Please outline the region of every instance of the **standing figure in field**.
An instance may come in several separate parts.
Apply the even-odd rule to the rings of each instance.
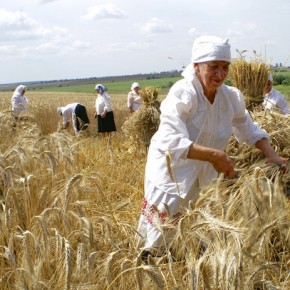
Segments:
[[[14,119],[18,119],[20,115],[27,111],[28,105],[28,100],[26,96],[25,95],[27,88],[27,87],[23,85],[19,85],[15,90],[12,96],[11,102],[12,106],[12,115],[16,118]]]
[[[62,129],[67,129],[71,123],[73,124],[73,128],[76,135],[81,132],[85,131],[88,127],[90,122],[87,114],[86,107],[83,105],[79,103],[75,102],[67,105],[66,106],[57,108],[57,112],[63,117],[63,122]]]
[[[98,129],[98,133],[100,133],[102,137],[109,137],[111,136],[111,132],[116,131],[116,127],[115,124],[113,111],[111,103],[111,98],[109,94],[105,91],[105,87],[101,84],[97,84],[95,87],[95,91],[97,92],[97,97],[95,103],[96,112],[95,114],[95,118],[97,118]]]
[[[128,93],[127,102],[127,106],[129,109],[129,113],[131,114],[135,111],[139,109],[142,105],[143,104],[143,100],[140,94],[140,87],[139,83],[135,82],[134,82],[131,87],[131,91]]]
[[[230,178],[235,178],[236,174],[233,160],[224,151],[233,132],[239,142],[245,142],[256,147],[261,150],[269,162],[280,164],[286,163],[287,159],[278,156],[269,143],[269,136],[265,130],[259,128],[258,124],[253,122],[250,115],[246,109],[242,93],[236,88],[225,85],[224,81],[228,75],[231,59],[230,45],[228,41],[214,36],[198,37],[193,44],[191,61],[182,74],[183,78],[175,83],[161,104],[160,124],[158,130],[152,137],[147,157],[144,185],[145,196],[138,227],[139,235],[138,246],[142,251],[142,257],[146,258],[149,253],[153,255],[164,252],[164,246],[171,241],[175,232],[174,226],[185,208],[188,208],[190,202],[195,202],[199,196],[200,189],[207,185],[221,173]],[[171,230],[168,227],[168,223],[172,224]],[[167,227],[163,227],[166,220]]]
[[[265,88],[265,93],[264,97],[263,106],[266,110],[272,110],[279,113],[287,115],[290,114],[289,105],[289,104],[283,95],[277,90],[273,88],[273,78],[271,73],[270,72]]]

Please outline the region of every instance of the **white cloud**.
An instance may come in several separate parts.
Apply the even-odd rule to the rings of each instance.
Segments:
[[[3,45],[5,46],[0,46],[0,53],[3,54],[10,56],[8,55],[14,55],[15,53],[15,46],[11,45]]]
[[[73,41],[70,46],[73,48],[78,49],[85,49],[90,47],[91,45],[91,43],[87,41],[75,40],[77,41]]]
[[[87,14],[82,17],[82,19],[87,20],[94,20],[113,19],[117,19],[124,18],[127,16],[126,13],[114,5],[112,4],[108,4],[104,5],[100,5],[94,6],[89,8]]]
[[[33,40],[47,38],[53,39],[58,38],[64,38],[67,34],[67,30],[59,27],[55,27],[47,28],[40,26],[36,20],[31,18],[23,12],[11,12],[6,10],[0,9],[0,41],[7,41],[12,40],[10,41],[25,40]]]
[[[188,34],[191,38],[195,38],[202,35],[205,35],[206,33],[199,31],[197,28],[193,27],[188,30]]]
[[[230,37],[232,39],[238,40],[239,39],[252,39],[263,38],[265,37],[265,33],[255,24],[250,22],[235,22],[231,24],[231,28],[227,30],[227,31],[226,35]]]
[[[150,20],[150,21],[145,24],[142,29],[145,33],[152,34],[169,33],[173,31],[173,27],[162,20],[156,17],[151,19]]]
[[[139,51],[147,51],[148,49],[152,49],[156,47],[156,44],[152,42],[148,41],[144,42],[142,41],[138,42],[136,41],[132,41],[134,42],[122,43],[112,43],[108,44],[103,51],[104,52],[127,52],[134,51],[134,53],[138,52]]]
[[[42,4],[53,2],[60,1],[58,0],[39,0],[39,3],[44,3]]]
[[[3,34],[6,30],[12,31],[13,30],[18,30],[31,29],[36,26],[36,22],[35,20],[28,17],[25,13],[21,12],[12,12],[2,9],[0,9],[0,30]]]

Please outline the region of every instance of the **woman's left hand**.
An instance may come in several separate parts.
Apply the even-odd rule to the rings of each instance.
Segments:
[[[282,157],[278,155],[270,144],[268,140],[269,139],[263,138],[261,140],[257,141],[255,145],[258,149],[262,151],[266,158],[269,163],[273,163],[281,165],[286,164],[286,162],[289,160],[286,158]]]

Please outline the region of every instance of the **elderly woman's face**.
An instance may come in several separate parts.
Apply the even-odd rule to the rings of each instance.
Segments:
[[[264,90],[266,94],[270,92],[272,88],[272,81],[268,80],[265,86],[265,89]]]
[[[220,87],[226,78],[228,74],[230,65],[230,63],[226,61],[211,61],[209,62],[199,63],[194,65],[196,72],[197,75],[202,84],[207,90],[214,91],[219,87]]]

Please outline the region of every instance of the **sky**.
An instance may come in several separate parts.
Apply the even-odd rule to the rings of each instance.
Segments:
[[[192,44],[195,38],[202,35],[213,35],[228,39],[231,46],[232,57],[239,57],[241,53],[248,59],[259,59],[269,64],[280,64],[290,66],[290,16],[290,1],[286,0],[137,0],[108,0],[104,1],[92,0],[2,0],[0,6],[0,84],[97,77],[154,73],[163,71],[180,70],[190,62]]]

